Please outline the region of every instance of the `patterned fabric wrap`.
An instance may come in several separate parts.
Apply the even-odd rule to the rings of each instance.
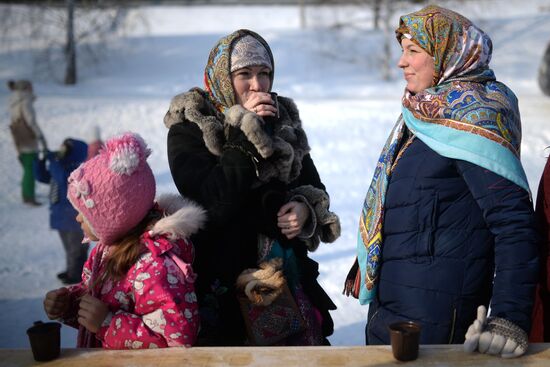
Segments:
[[[396,32],[398,42],[405,35],[431,55],[435,62],[434,86],[414,95],[406,90],[402,100],[403,111],[381,153],[361,213],[357,246],[359,274],[355,274],[353,289],[347,284],[345,290],[359,298],[361,304],[369,304],[375,295],[383,243],[382,228],[386,190],[391,174],[399,159],[415,136],[419,138],[439,154],[447,157],[465,160],[488,169],[510,180],[529,191],[526,178],[519,160],[521,136],[521,125],[516,96],[503,84],[496,81],[493,71],[488,66],[492,51],[492,42],[485,33],[461,15],[437,6],[429,6],[419,11],[402,17]],[[414,135],[404,139],[405,125]],[[504,163],[497,162],[501,156]]]
[[[269,306],[258,306],[254,305],[245,297],[238,297],[240,305],[248,331],[250,344],[259,346],[282,345],[286,345],[286,339],[304,330],[304,321],[300,311],[287,285],[285,283],[283,293],[276,298]]]
[[[360,218],[357,246],[357,260],[359,264],[360,278],[360,283],[355,285],[360,285],[354,292],[354,296],[359,298],[361,304],[366,304],[371,302],[375,294],[382,247],[382,225],[383,221],[385,197],[388,184],[391,173],[400,156],[399,151],[399,146],[404,139],[405,126],[401,117],[391,133],[385,144],[376,166],[371,184],[367,192]],[[409,140],[406,144],[413,140]],[[403,148],[400,152],[404,152]]]
[[[246,36],[251,36],[258,40],[264,47],[269,56],[272,71],[270,73],[271,87],[273,83],[274,71],[274,59],[270,48],[266,41],[258,34],[250,30],[242,29],[234,32],[220,39],[210,52],[207,64],[205,68],[204,77],[205,88],[212,102],[220,112],[224,112],[228,108],[236,104],[236,98],[232,84],[231,77],[231,53],[236,41]]]
[[[231,72],[235,71],[242,68],[250,66],[265,66],[272,70],[271,61],[267,50],[260,41],[250,35],[247,35],[236,41],[230,56],[231,64]]]

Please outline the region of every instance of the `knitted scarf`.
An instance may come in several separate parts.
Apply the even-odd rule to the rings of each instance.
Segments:
[[[361,213],[357,242],[357,258],[347,277],[344,293],[359,298],[360,304],[368,304],[375,298],[383,245],[382,227],[387,187],[392,173],[400,158],[414,138],[418,138],[439,154],[445,157],[464,160],[485,168],[513,182],[529,192],[527,180],[520,161],[521,126],[517,100],[512,91],[496,80],[494,73],[488,66],[492,51],[492,41],[483,31],[461,15],[437,6],[429,6],[419,11],[402,17],[396,32],[398,43],[405,33],[434,59],[434,86],[416,94],[405,91],[402,101],[402,112],[380,155]],[[406,127],[412,134],[404,134]]]

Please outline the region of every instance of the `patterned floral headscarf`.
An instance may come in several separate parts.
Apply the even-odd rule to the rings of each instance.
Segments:
[[[400,17],[400,26],[396,29],[396,36],[399,44],[405,34],[412,36],[411,40],[434,58],[434,85],[439,85],[451,77],[455,78],[467,75],[473,71],[481,72],[488,69],[488,65],[491,59],[492,49],[492,42],[486,34],[467,19],[459,14],[447,9],[436,6],[428,6],[420,11]]]
[[[234,46],[237,41],[246,36],[251,36],[258,40],[264,47],[268,54],[271,63],[270,84],[272,87],[274,74],[274,62],[272,53],[268,44],[261,36],[254,32],[246,29],[240,29],[220,39],[210,52],[207,64],[205,68],[204,77],[205,88],[209,95],[212,102],[220,112],[224,112],[224,110],[236,104],[236,98],[231,79],[231,53]]]
[[[492,52],[492,42],[484,32],[464,17],[450,10],[436,6],[428,6],[420,11],[400,17],[400,25],[396,31],[398,43],[405,33],[412,36],[411,40],[416,43],[435,59],[434,86],[414,95],[406,91],[403,98],[403,106],[411,112],[416,118],[433,123],[446,124],[458,129],[474,129],[476,134],[483,135],[504,146],[519,157],[521,134],[521,126],[516,96],[504,84],[497,82],[493,72],[488,66]]]
[[[272,68],[271,60],[267,50],[259,40],[250,35],[247,35],[237,40],[233,45],[233,48],[230,55],[231,66],[230,70],[231,72],[250,66],[264,66],[271,70]]]
[[[406,90],[402,100],[402,113],[384,147],[377,164],[372,181],[365,199],[360,219],[357,248],[358,257],[346,280],[345,293],[357,296],[362,304],[369,303],[375,296],[383,244],[382,231],[386,193],[391,174],[400,158],[414,139],[418,138],[439,154],[446,157],[465,160],[487,169],[508,179],[529,192],[529,188],[520,160],[521,125],[516,96],[504,84],[497,82],[493,72],[488,66],[492,52],[492,43],[489,37],[469,20],[457,13],[437,6],[429,6],[421,10],[401,17],[396,33],[398,43],[404,37],[409,38],[434,58],[434,73],[433,86],[419,93],[413,94]]]

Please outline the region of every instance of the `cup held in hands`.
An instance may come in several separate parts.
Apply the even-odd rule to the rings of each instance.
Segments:
[[[275,114],[274,118],[279,119],[280,117],[279,111],[279,107],[277,97],[278,96],[276,92],[270,92],[274,107],[275,107],[277,111],[276,112],[276,116]]]

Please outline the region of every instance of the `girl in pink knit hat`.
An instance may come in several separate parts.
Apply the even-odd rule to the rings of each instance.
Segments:
[[[81,165],[69,177],[68,198],[78,212],[77,218],[85,235],[84,241],[99,241],[85,264],[80,284],[47,292],[44,302],[45,311],[50,319],[59,319],[64,323],[79,329],[77,347],[101,347],[111,349],[132,349],[180,346],[192,346],[195,342],[199,326],[198,308],[194,288],[195,275],[191,267],[194,255],[194,249],[189,237],[201,228],[206,218],[203,208],[177,195],[164,195],[155,200],[155,179],[146,159],[151,152],[138,134],[127,133],[108,141],[99,155]]]

